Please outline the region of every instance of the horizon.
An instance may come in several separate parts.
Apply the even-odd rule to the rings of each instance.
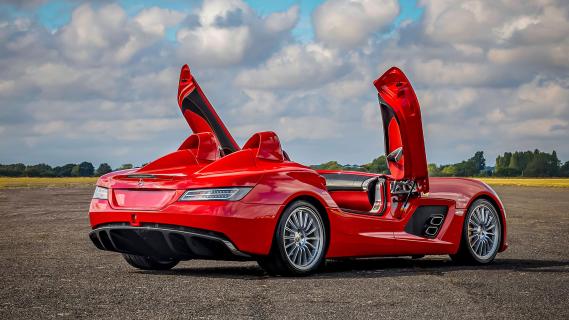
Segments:
[[[102,164],[107,164],[116,170],[125,165],[131,165],[136,168],[142,167],[147,164],[157,159],[154,159],[149,161],[140,163],[127,163],[113,164],[109,162],[95,162],[87,160],[83,160],[76,162],[64,162],[57,164],[43,162],[29,163],[22,162],[8,163],[0,162],[0,165],[8,165],[23,164],[27,166],[31,166],[45,164],[53,168],[60,167],[71,164],[76,165],[83,162],[91,163],[96,168]],[[300,163],[307,166],[315,166],[324,164],[330,162],[334,162],[334,161],[343,166],[363,166],[370,163],[375,159],[386,154],[382,154],[373,158],[367,162],[359,163],[343,163],[336,160],[329,160],[318,163]],[[468,160],[469,157],[466,158],[454,163],[438,163],[427,161],[428,164],[435,164],[438,166],[446,166],[451,165]],[[484,156],[486,163],[486,168],[494,168],[496,165],[496,159],[495,157],[491,163],[487,160],[492,160]],[[524,152],[534,152],[535,150],[525,150],[505,151],[497,155],[502,157],[505,153]],[[565,159],[559,158],[562,166],[565,162],[569,162],[569,159]],[[550,153],[554,151],[558,154],[557,150],[553,150],[550,152],[546,150],[542,150],[536,149],[541,152]],[[484,152],[483,150],[478,150]]]
[[[371,82],[393,64],[405,71],[416,91],[421,107],[428,163],[449,164],[467,159],[480,149],[493,164],[497,156],[509,150],[556,150],[560,159],[569,160],[569,3],[555,0],[526,4],[503,1],[488,3],[401,0],[365,1],[286,1],[278,2],[229,0],[201,1],[129,1],[36,0],[23,2],[9,1],[0,5],[0,163],[63,164],[87,161],[117,167],[126,163],[143,164],[173,151],[191,133],[176,103],[178,71],[187,62],[204,91],[240,146],[256,131],[273,130],[279,135],[284,148],[294,161],[311,165],[333,161],[363,164],[383,153],[383,136],[376,93]]]

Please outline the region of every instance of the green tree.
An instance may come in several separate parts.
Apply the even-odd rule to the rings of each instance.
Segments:
[[[51,166],[41,163],[43,164],[41,164],[26,166],[25,173],[26,176],[31,177],[51,177],[55,176],[55,174]]]
[[[456,176],[458,172],[457,167],[454,165],[447,165],[442,168],[441,172],[443,176]]]
[[[76,177],[80,176],[80,172],[79,165],[74,165],[70,173],[72,177]]]
[[[510,161],[508,167],[508,168],[518,170],[518,171],[522,169],[519,166],[519,156],[518,152],[515,152],[510,159]]]
[[[428,164],[428,172],[429,176],[434,176],[432,177],[440,176],[441,174],[441,170],[435,163],[432,163]]]
[[[75,164],[65,164],[67,165],[59,166],[58,166],[54,168],[54,172],[57,177],[71,177],[72,175],[72,169],[77,165]]]
[[[318,170],[343,170],[343,166],[341,165],[336,161],[328,161],[330,162],[323,163],[319,165],[316,165],[312,166],[313,169]]]
[[[560,176],[565,177],[569,177],[569,161],[567,161],[561,166],[559,171],[560,175]]]
[[[533,177],[559,176],[561,173],[561,163],[558,158],[555,150],[550,154],[536,149],[533,151],[517,151],[513,153],[506,152],[503,156],[498,156],[496,160],[496,166],[495,175],[500,176],[520,176],[518,175]]]
[[[78,172],[79,176],[86,177],[95,175],[94,174],[94,166],[89,162],[83,162],[78,165]]]
[[[471,161],[475,170],[480,171],[484,170],[486,166],[486,164],[483,151],[477,151],[473,157],[468,160]]]
[[[21,163],[16,164],[0,165],[0,176],[17,177],[23,176],[26,169],[25,165]]]
[[[545,158],[546,157],[541,157],[537,156],[533,159],[532,159],[525,169],[524,172],[524,176],[533,177],[542,177],[547,176],[546,172],[546,168],[547,162]]]
[[[503,156],[498,156],[496,159],[496,164],[494,174],[498,176],[504,176],[504,171],[505,173],[506,168],[508,168],[512,154],[513,153],[507,152],[505,152]]]
[[[363,168],[368,172],[376,173],[380,173],[384,174],[389,172],[388,166],[387,163],[385,155],[381,155],[373,160],[372,161],[371,163],[363,165]]]
[[[497,176],[510,177],[520,176],[521,175],[521,171],[517,169],[513,169],[508,167],[504,168],[502,168],[498,171],[496,171],[496,174]]]
[[[98,168],[97,167],[96,174],[97,176],[101,176],[110,172],[112,172],[112,169],[109,164],[105,163],[101,163]]]
[[[560,162],[558,157],[557,159],[557,151],[556,153],[554,149],[553,151],[549,157],[549,161],[547,163],[547,172],[550,177],[555,177],[559,176],[559,172],[561,165],[561,160]]]

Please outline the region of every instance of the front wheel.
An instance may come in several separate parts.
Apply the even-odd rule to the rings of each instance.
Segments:
[[[486,264],[493,261],[499,249],[502,237],[501,230],[502,232],[500,217],[495,207],[488,201],[484,199],[479,199],[474,202],[469,209],[465,218],[462,235],[462,239],[459,252],[451,257],[456,262],[463,263]]]
[[[295,201],[285,209],[280,219],[276,229],[273,241],[273,246],[270,255],[259,259],[259,265],[269,273],[277,275],[307,275],[317,270],[324,263],[325,250],[327,246],[326,230],[323,221],[322,217],[317,209],[310,203],[303,201]]]
[[[122,254],[127,263],[136,268],[144,270],[168,270],[176,266],[180,262],[177,260],[161,261],[157,259],[150,257],[141,256],[129,254]]]

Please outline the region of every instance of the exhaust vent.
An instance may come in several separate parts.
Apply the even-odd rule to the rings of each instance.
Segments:
[[[435,237],[438,232],[438,227],[432,226],[427,226],[424,233],[426,237]]]
[[[420,206],[413,214],[413,215],[405,227],[405,232],[415,235],[428,238],[435,238],[438,234],[444,222],[444,220],[448,211],[448,207],[444,206]]]

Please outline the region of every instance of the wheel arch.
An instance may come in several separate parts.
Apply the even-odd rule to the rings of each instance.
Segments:
[[[499,220],[500,218],[501,231],[502,235],[500,244],[498,252],[504,251],[507,247],[506,231],[507,231],[505,215],[505,211],[499,199],[496,199],[496,197],[490,194],[485,193],[481,193],[472,198],[467,207],[467,210],[469,210],[474,202],[481,199],[486,200],[491,203],[498,212]]]
[[[330,235],[330,220],[328,216],[328,212],[326,208],[321,201],[314,197],[309,195],[301,195],[299,196],[294,198],[290,201],[289,201],[285,207],[287,207],[294,201],[305,201],[313,205],[318,211],[324,223],[326,231],[327,243],[329,243]]]
[[[271,240],[270,250],[273,251],[274,239],[274,235],[280,219],[283,213],[290,205],[296,201],[305,201],[309,203],[315,207],[323,220],[326,233],[326,247],[324,251],[324,255],[326,256],[328,249],[330,245],[331,237],[331,230],[329,214],[323,199],[319,199],[316,195],[304,193],[301,194],[293,195],[284,203],[282,207],[279,211],[276,220],[277,222],[273,230],[273,236]]]

